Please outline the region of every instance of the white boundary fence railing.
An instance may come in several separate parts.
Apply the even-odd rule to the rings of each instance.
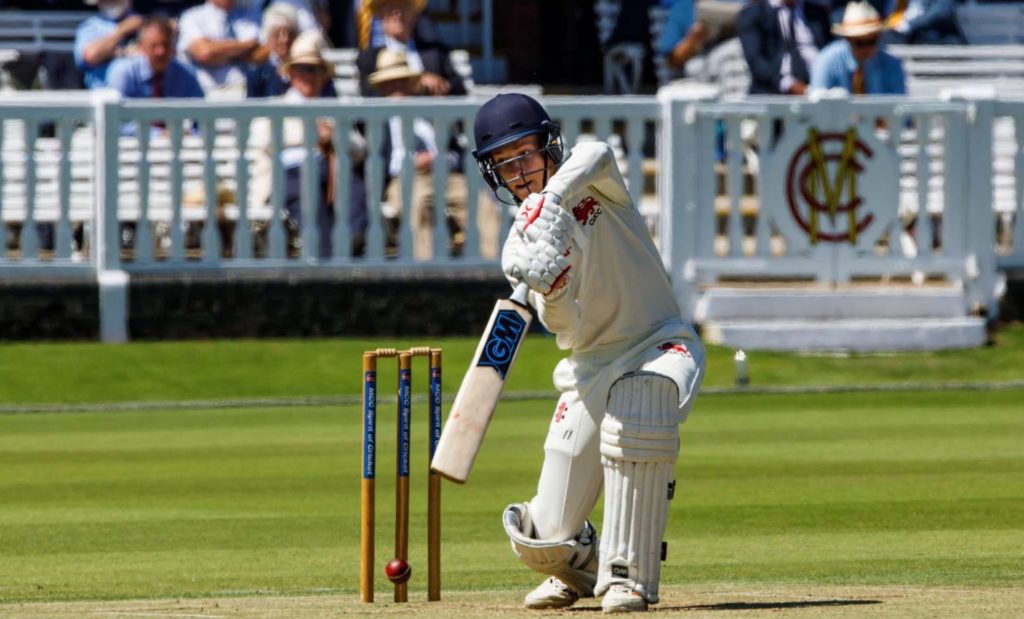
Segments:
[[[770,98],[723,102],[710,98],[686,99],[663,97],[666,108],[662,144],[662,199],[672,207],[663,210],[661,247],[679,297],[691,317],[702,285],[728,279],[801,279],[831,285],[882,278],[940,279],[962,288],[969,309],[986,311],[993,318],[997,309],[998,269],[1024,265],[1024,226],[1021,214],[1024,183],[1023,124],[1006,131],[1006,116],[1024,119],[1024,102],[960,101],[927,101],[901,98],[885,99],[804,101]]]
[[[127,339],[127,281],[132,274],[209,271],[352,270],[448,270],[464,266],[497,268],[497,247],[509,224],[509,209],[497,210],[470,157],[472,119],[482,100],[326,100],[295,105],[281,102],[124,102],[109,93],[5,98],[0,103],[4,121],[0,133],[0,218],[5,225],[0,278],[85,278],[100,282],[101,336],[107,342]],[[926,101],[894,99],[806,101],[763,99],[727,102],[667,91],[657,97],[544,98],[570,146],[579,139],[607,139],[617,148],[623,173],[659,244],[683,307],[691,314],[702,285],[729,278],[800,278],[832,284],[870,277],[937,276],[962,287],[971,306],[993,310],[999,268],[1024,267],[1024,217],[1020,216],[1024,186],[1024,101]],[[404,143],[414,142],[413,118],[430,119],[442,151],[453,135],[465,147],[463,166],[468,222],[462,255],[448,256],[449,229],[444,217],[434,217],[432,258],[412,258],[411,188],[415,182],[411,152],[406,154],[399,179],[403,194],[396,256],[386,256],[383,193],[385,135],[391,118],[400,117]],[[317,218],[324,178],[316,158],[318,119],[330,119],[334,184],[329,254],[322,254]],[[364,257],[352,258],[348,186],[359,173],[366,182],[369,224]],[[285,139],[297,122],[304,132],[288,163],[298,166],[297,195],[286,195]],[[446,195],[451,171],[439,163],[431,176],[435,195]],[[297,200],[302,227],[290,231],[285,217],[287,199]],[[253,189],[269,175],[271,192],[265,203]],[[270,131],[265,145],[255,138],[257,124]],[[44,229],[53,232],[52,248],[42,246]]]

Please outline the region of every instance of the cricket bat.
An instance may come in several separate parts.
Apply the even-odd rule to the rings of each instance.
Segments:
[[[498,300],[473,359],[456,396],[431,462],[431,470],[454,482],[465,483],[476,458],[512,365],[532,320],[527,303],[528,286],[521,282],[509,299]]]

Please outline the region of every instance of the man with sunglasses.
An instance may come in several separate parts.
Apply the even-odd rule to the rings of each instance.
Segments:
[[[877,11],[866,1],[849,3],[845,9],[842,23],[833,26],[833,32],[841,38],[824,48],[814,63],[811,75],[811,90],[842,89],[855,96],[866,95],[906,95],[905,75],[900,60],[881,49],[881,38],[886,27]]]
[[[553,413],[544,447],[545,457],[535,497],[507,506],[502,518],[516,555],[528,567],[549,576],[524,599],[528,608],[565,608],[582,597],[601,596],[604,612],[644,611],[659,600],[660,561],[665,557],[664,539],[679,447],[678,425],[684,421],[699,389],[704,367],[704,349],[698,337],[682,317],[667,274],[647,228],[626,187],[610,147],[601,141],[579,143],[566,155],[558,127],[538,102],[522,94],[501,94],[483,104],[475,119],[475,157],[485,180],[501,201],[521,205],[503,249],[502,268],[513,288],[523,281],[530,287],[529,299],[544,326],[556,335],[557,346],[571,352],[554,370],[554,384],[561,394]],[[601,543],[588,518],[604,486],[605,494]]]

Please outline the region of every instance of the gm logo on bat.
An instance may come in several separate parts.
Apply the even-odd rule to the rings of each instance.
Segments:
[[[526,322],[520,314],[513,310],[500,310],[497,316],[492,329],[488,336],[479,360],[477,364],[480,367],[492,367],[503,380],[505,378],[526,327]]]

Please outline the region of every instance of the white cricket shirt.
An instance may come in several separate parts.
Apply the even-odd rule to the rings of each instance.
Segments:
[[[530,300],[544,326],[555,334],[559,347],[578,353],[597,353],[625,347],[651,335],[667,324],[682,323],[678,306],[660,256],[643,219],[628,193],[611,148],[601,141],[577,144],[544,189],[561,197],[561,206],[572,212],[579,226],[574,237],[582,254],[573,261],[569,286],[547,298],[531,290]],[[502,250],[508,252],[523,242],[513,229]]]

